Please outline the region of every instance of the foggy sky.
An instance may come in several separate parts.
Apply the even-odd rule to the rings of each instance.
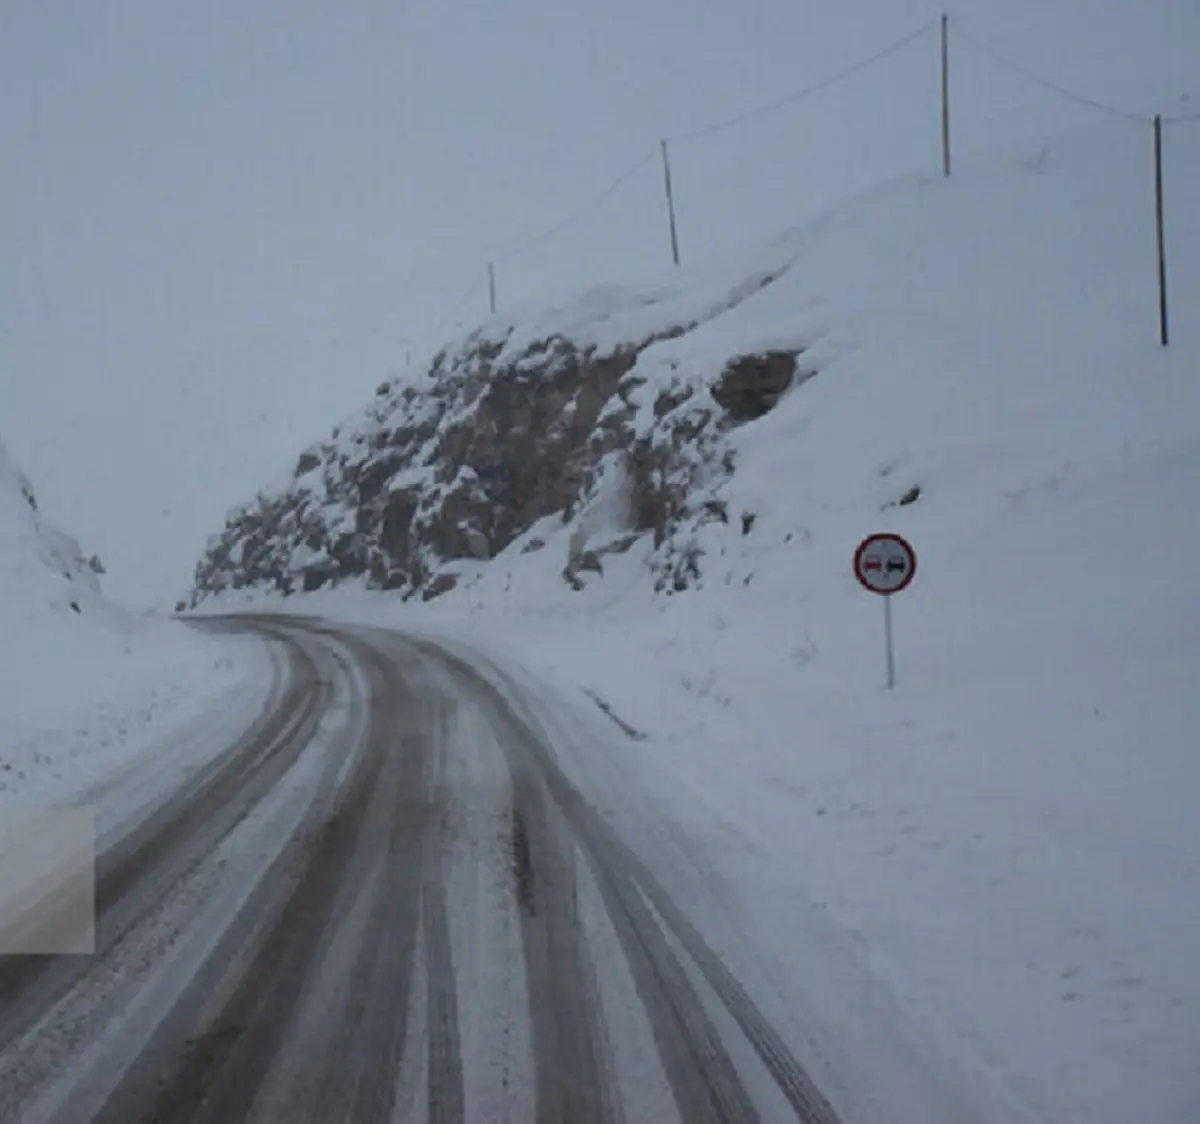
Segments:
[[[483,270],[496,259],[502,307],[601,281],[659,275],[670,266],[659,165],[652,159],[600,208],[527,255],[509,253],[593,196],[659,142],[808,85],[936,18],[942,6],[914,0],[587,0],[211,0],[0,0],[0,433],[38,488],[45,511],[108,561],[110,592],[130,602],[172,601],[225,510],[292,465],[298,450],[366,401],[377,383],[487,313]],[[937,38],[934,32],[844,85],[726,132],[672,144],[683,255],[687,261],[765,237],[848,193],[910,170],[938,168]],[[1192,0],[960,0],[950,12],[999,51],[1071,88],[1140,112],[1200,103],[1200,6]],[[955,148],[962,152],[1107,118],[1032,87],[959,44],[952,54]]]

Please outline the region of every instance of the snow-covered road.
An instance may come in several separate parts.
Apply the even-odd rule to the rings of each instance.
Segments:
[[[165,788],[130,776],[94,793],[100,830],[95,956],[10,957],[0,961],[0,1120],[7,1122],[268,1121],[656,1121],[838,1121],[803,1014],[749,980],[713,944],[696,900],[681,894],[662,858],[672,849],[645,846],[659,830],[677,848],[680,825],[649,825],[636,841],[617,832],[612,815],[572,770],[581,757],[564,706],[462,645],[299,618],[247,617],[210,620],[209,629],[255,633],[268,643],[277,670],[267,700],[251,727],[196,754],[185,782]],[[930,1118],[963,1118],[946,1103]]]

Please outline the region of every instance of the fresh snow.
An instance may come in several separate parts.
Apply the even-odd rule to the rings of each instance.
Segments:
[[[0,444],[0,805],[44,806],[77,800],[141,758],[174,753],[180,730],[209,711],[218,695],[234,716],[252,714],[260,698],[268,667],[261,651],[218,642],[176,622],[131,614],[105,599],[79,544],[44,519],[31,484]]]
[[[592,290],[579,302],[482,327],[512,348],[554,332],[603,347],[688,323],[694,330],[646,349],[637,368],[655,386],[680,378],[711,382],[728,357],[767,347],[802,346],[807,379],[767,417],[736,432],[737,472],[718,490],[729,519],[697,526],[701,588],[669,597],[651,595],[643,542],[574,594],[559,576],[577,524],[537,528],[547,547],[525,555],[526,536],[489,564],[463,563],[460,589],[425,606],[350,589],[286,600],[286,606],[459,636],[528,680],[566,690],[608,733],[602,752],[569,763],[591,791],[612,794],[612,814],[629,834],[665,849],[673,837],[690,839],[689,860],[723,885],[730,963],[765,948],[784,1014],[810,1038],[849,1119],[924,1124],[940,1118],[1090,1124],[1200,1120],[1200,694],[1200,597],[1195,586],[1200,545],[1200,213],[1177,188],[1167,207],[1174,341],[1158,345],[1148,130],[1121,124],[963,163],[952,179],[905,180],[863,195],[744,261],[682,274],[654,290]],[[850,554],[867,532],[904,533],[920,553],[917,581],[894,601],[899,686],[883,689],[883,605],[854,582]],[[1200,125],[1171,129],[1170,182],[1200,183]],[[943,1099],[917,1093],[919,1070],[944,1089]],[[915,485],[918,501],[895,505]]]

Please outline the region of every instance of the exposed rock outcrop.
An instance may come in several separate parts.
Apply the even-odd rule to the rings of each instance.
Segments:
[[[657,342],[678,337],[689,329],[680,328],[603,349],[554,335],[513,346],[510,331],[498,338],[475,333],[456,352],[437,355],[423,386],[382,384],[361,420],[302,453],[287,484],[234,511],[197,566],[191,604],[223,591],[248,587],[307,592],[355,579],[370,588],[433,596],[454,587],[456,563],[492,560],[544,519],[569,525],[590,510],[605,479],[622,472],[628,494],[623,522],[597,544],[587,532],[570,549],[563,580],[581,589],[584,574],[601,575],[604,554],[629,548],[643,534],[652,539],[656,586],[664,590],[685,589],[699,573],[697,555],[680,530],[717,517],[706,498],[735,467],[728,440],[729,429],[769,411],[796,378],[796,352],[774,352],[735,357],[720,372],[684,371],[650,380],[639,369],[639,357]],[[540,549],[532,537],[520,549]]]
[[[768,413],[791,386],[796,376],[797,354],[790,351],[776,351],[763,354],[743,356],[729,362],[711,389],[711,396],[726,412],[733,422],[751,421]]]

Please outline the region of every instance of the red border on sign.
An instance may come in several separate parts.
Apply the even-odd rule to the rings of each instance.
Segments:
[[[859,545],[854,554],[853,567],[855,576],[863,587],[873,593],[883,596],[891,596],[906,589],[915,576],[917,568],[917,559],[916,552],[908,541],[898,534],[890,533],[875,533],[864,539]],[[892,590],[879,590],[870,585],[862,575],[860,564],[863,555],[869,547],[882,540],[897,542],[907,553],[910,559],[910,565],[904,581]]]

